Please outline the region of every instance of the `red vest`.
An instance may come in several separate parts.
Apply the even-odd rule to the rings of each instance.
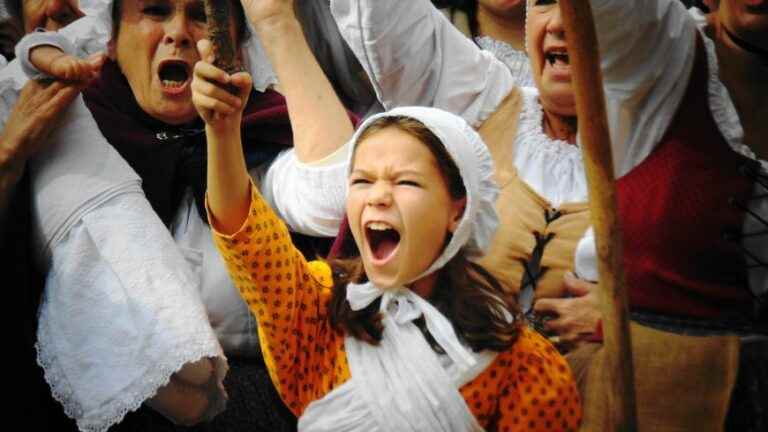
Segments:
[[[739,246],[739,237],[732,238],[731,233],[741,234],[746,213],[736,203],[746,201],[753,189],[753,181],[741,173],[744,165],[755,162],[732,151],[717,127],[708,104],[708,71],[703,43],[698,39],[694,68],[685,96],[665,136],[649,157],[618,181],[618,206],[624,232],[624,259],[631,309],[698,318],[744,319],[752,314],[753,301],[749,290],[745,256]]]

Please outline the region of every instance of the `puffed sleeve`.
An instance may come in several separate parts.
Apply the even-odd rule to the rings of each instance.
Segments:
[[[257,319],[262,350],[269,373],[284,401],[295,414],[299,415],[309,403],[329,392],[339,373],[348,373],[348,367],[339,364],[338,352],[343,348],[343,335],[331,328],[327,318],[328,301],[330,297],[332,282],[330,267],[324,262],[307,262],[300,252],[293,246],[287,227],[261,197],[256,187],[251,185],[251,202],[248,217],[240,229],[232,235],[224,235],[214,230],[214,241],[225,261],[228,271],[246,303]]]
[[[311,164],[301,162],[296,156],[294,148],[284,151],[270,165],[260,180],[260,189],[265,199],[293,231],[316,237],[336,237],[345,214],[346,194],[346,185],[349,168],[347,155],[351,144],[347,143],[323,161]]]
[[[606,106],[614,156],[614,163],[618,176],[625,174],[645,159],[660,141],[679,107],[688,85],[695,55],[696,24],[680,1],[673,0],[591,0],[599,44],[606,99]]]
[[[460,115],[471,124],[477,126],[490,115],[514,86],[513,79],[507,67],[488,52],[480,50],[475,44],[460,32],[427,0],[332,0],[331,5],[332,13],[343,36],[370,77],[379,99],[386,109],[409,105],[416,105],[437,107]]]

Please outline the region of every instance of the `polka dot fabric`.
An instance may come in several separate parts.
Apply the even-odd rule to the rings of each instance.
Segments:
[[[321,398],[348,379],[350,374],[344,350],[344,335],[330,328],[327,308],[331,293],[332,277],[329,265],[318,261],[308,262],[292,244],[287,229],[252,186],[252,199],[248,218],[238,232],[228,237],[214,231],[214,240],[241,295],[257,318],[263,355],[271,377],[283,399],[295,414],[300,415],[311,402]],[[523,329],[515,345],[509,351],[499,354],[491,365],[477,377],[460,389],[469,407],[482,426],[488,430],[507,431],[559,431],[576,430],[581,417],[581,406],[575,383],[566,362],[546,340],[534,332]]]
[[[508,351],[499,354],[491,365],[476,378],[461,388],[462,395],[481,425],[488,430],[503,431],[577,431],[581,418],[581,404],[577,388],[566,361],[549,342],[537,333],[524,327],[515,343]]]
[[[270,375],[286,405],[299,416],[309,403],[320,398],[350,377],[344,352],[343,334],[333,331],[327,318],[327,305],[331,292],[331,270],[326,264],[319,262],[308,263],[292,243],[286,226],[267,205],[252,184],[253,195],[248,218],[238,232],[230,236],[224,236],[214,230],[214,242],[224,258],[228,270],[242,297],[258,321],[261,349]]]

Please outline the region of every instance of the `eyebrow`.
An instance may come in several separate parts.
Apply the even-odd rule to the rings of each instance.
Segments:
[[[421,172],[416,170],[410,169],[403,170],[395,170],[391,172],[395,177],[410,176],[422,177],[425,175]],[[350,174],[350,176],[354,175],[371,176],[374,174],[371,171],[363,169],[354,169]]]

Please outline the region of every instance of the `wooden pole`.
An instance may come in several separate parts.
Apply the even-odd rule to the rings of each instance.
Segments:
[[[212,43],[215,55],[215,65],[230,74],[238,72],[243,70],[237,59],[234,37],[229,31],[229,27],[231,12],[230,0],[204,0],[204,5],[207,18],[209,33],[209,38]]]
[[[637,431],[634,383],[634,375],[628,319],[627,296],[624,279],[621,229],[617,215],[616,192],[612,154],[608,129],[596,32],[589,0],[559,0],[567,41],[577,110],[579,134],[588,182],[592,222],[595,232],[603,318],[604,347],[607,372],[613,384],[607,398],[611,431]]]

